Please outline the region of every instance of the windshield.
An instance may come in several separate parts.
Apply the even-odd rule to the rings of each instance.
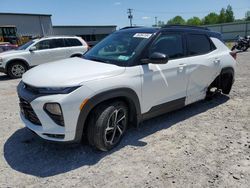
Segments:
[[[25,50],[36,41],[31,40],[31,41],[28,42],[22,45],[15,50]]]
[[[126,66],[126,65],[131,58],[136,54],[137,50],[141,49],[141,47],[145,45],[145,44],[151,36],[153,34],[149,33],[140,33],[119,32],[112,34],[99,43],[84,55],[83,58],[91,60],[97,61],[114,64],[122,66]]]

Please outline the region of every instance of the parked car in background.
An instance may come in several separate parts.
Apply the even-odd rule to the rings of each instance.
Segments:
[[[19,78],[29,69],[37,65],[71,57],[80,57],[88,50],[88,46],[86,42],[82,38],[73,36],[72,37],[68,36],[54,36],[52,37],[46,37],[32,40],[12,51],[4,52],[0,54],[0,72],[4,72],[13,78]]]
[[[0,42],[0,53],[3,53],[1,52],[12,50],[17,48],[18,46],[19,45],[11,44],[8,42]]]
[[[236,61],[235,53],[231,52],[222,41],[220,34],[204,28],[183,26],[168,26],[164,28],[132,28],[120,30],[110,35],[91,49],[81,58],[67,59],[39,66],[25,73],[22,80],[18,86],[18,95],[20,99],[21,117],[27,127],[44,139],[61,142],[80,142],[83,137],[88,138],[89,144],[103,151],[110,150],[120,142],[128,126],[133,124],[137,125],[142,121],[185,106],[212,96],[215,91],[228,95],[234,82]]]

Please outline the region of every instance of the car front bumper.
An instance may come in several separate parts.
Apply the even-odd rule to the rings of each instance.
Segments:
[[[17,89],[20,102],[20,111],[21,111],[20,115],[21,119],[27,128],[28,128],[34,132],[39,136],[44,139],[51,141],[64,142],[78,142],[82,141],[78,138],[76,138],[77,127],[77,123],[80,112],[79,106],[82,104],[82,96],[78,94],[83,91],[74,91],[68,94],[63,94],[43,95],[35,94],[27,90],[23,85],[24,84],[19,84]],[[64,126],[56,124],[54,120],[50,117],[44,109],[44,105],[47,103],[56,103],[60,104],[62,111],[64,119]],[[24,102],[26,106],[24,110],[22,102],[23,104]],[[85,89],[83,86],[83,90]]]
[[[0,66],[0,72],[5,73],[5,71],[6,73],[5,68],[1,67],[1,64]]]

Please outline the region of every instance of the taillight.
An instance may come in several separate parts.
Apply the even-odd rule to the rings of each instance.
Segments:
[[[236,61],[237,55],[237,53],[235,52],[230,52],[230,54]]]

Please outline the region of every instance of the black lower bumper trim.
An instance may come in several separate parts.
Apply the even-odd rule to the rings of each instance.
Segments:
[[[5,73],[6,73],[5,69],[2,67],[0,67],[0,72]]]

